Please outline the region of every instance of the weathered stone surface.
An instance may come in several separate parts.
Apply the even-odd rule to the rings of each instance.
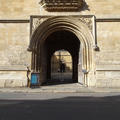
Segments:
[[[14,21],[8,23],[9,19],[17,20],[24,19],[30,20],[31,15],[49,16],[50,18],[54,16],[58,16],[89,15],[95,15],[95,17],[103,19],[103,21],[96,22],[96,30],[94,26],[85,25],[89,28],[89,33],[91,29],[96,33],[96,37],[98,46],[100,50],[97,52],[90,49],[89,52],[86,52],[89,48],[91,46],[87,46],[87,49],[83,49],[84,55],[83,60],[88,62],[83,64],[83,71],[86,71],[87,75],[84,76],[85,80],[85,84],[89,86],[96,87],[120,87],[120,14],[119,16],[120,10],[120,0],[85,0],[88,6],[85,6],[81,11],[77,12],[49,12],[45,11],[43,7],[39,5],[40,0],[10,0],[4,1],[6,0],[0,0],[0,83],[0,87],[19,87],[27,85],[26,66],[31,66],[31,53],[28,52],[27,49],[29,45],[30,37],[30,23],[26,22],[20,22],[15,23]],[[93,40],[91,43],[92,49],[94,49]],[[46,19],[39,23],[37,27],[43,23]],[[109,19],[104,23],[104,18]],[[115,18],[110,21],[109,21],[110,18]],[[85,40],[83,43],[88,44]],[[83,37],[87,38],[87,35]],[[92,70],[89,68],[92,66]],[[6,20],[2,22],[1,20]],[[43,28],[43,30],[47,28]],[[94,43],[96,42],[94,39]],[[91,62],[93,59],[93,63]],[[81,26],[79,22],[80,27]],[[81,18],[80,21],[81,23]],[[82,28],[81,31],[82,33]]]
[[[25,71],[0,71],[0,87],[26,87],[27,85],[27,72]]]
[[[96,87],[119,87],[120,85],[120,78],[119,80],[120,76],[120,70],[117,71],[111,70],[108,71],[108,70],[103,71],[105,70],[101,71],[103,70],[99,71],[97,71],[96,74],[96,79],[97,77],[96,83]]]
[[[81,15],[81,14],[85,15],[85,14],[87,15],[92,14],[90,15],[95,15],[99,17],[108,16],[108,15],[111,16],[115,17],[116,16],[114,15],[119,16],[120,2],[120,0],[85,0],[88,6],[89,7],[85,6],[83,9],[83,11],[77,12],[58,12],[52,13],[54,12],[49,12],[45,11],[43,7],[41,7],[39,3],[41,1],[39,0],[30,0],[32,1],[26,0],[10,0],[4,1],[6,0],[0,0],[0,19],[29,19],[29,16],[32,15],[66,15],[77,14]]]
[[[99,87],[116,87],[120,86],[120,52],[119,54],[120,48],[120,38],[119,40],[120,34],[120,22],[103,22],[101,23],[97,23],[97,35],[98,45],[100,49],[100,52],[96,53],[96,68],[97,72],[96,75],[96,86]]]
[[[27,49],[29,42],[29,24],[21,23],[20,24],[18,23],[14,24],[16,23],[3,23],[5,24],[0,23],[0,52],[1,57],[0,58],[0,66],[11,65],[22,65],[24,66],[28,64],[29,66],[30,62],[30,54],[27,50]]]
[[[23,23],[3,23],[5,24],[0,23],[0,57],[0,87],[18,87],[27,86],[27,75],[26,77],[27,72],[25,71],[27,71],[26,67],[29,66],[30,66],[31,58],[31,53],[28,52],[27,49],[29,42],[29,24]]]

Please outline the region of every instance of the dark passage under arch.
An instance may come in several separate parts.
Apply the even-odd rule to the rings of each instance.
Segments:
[[[46,73],[43,75],[46,75],[46,81],[44,82],[50,82],[51,78],[51,58],[53,54],[55,51],[63,49],[67,51],[71,54],[72,60],[72,82],[78,82],[78,62],[79,56],[80,42],[78,38],[77,39],[76,35],[71,32],[64,30],[60,30],[62,31],[58,31],[54,32],[48,36],[43,45],[44,47],[44,51],[41,53],[44,54],[46,57],[45,61],[46,63]]]

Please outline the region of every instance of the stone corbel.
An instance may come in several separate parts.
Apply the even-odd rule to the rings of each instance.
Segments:
[[[32,50],[29,46],[27,49],[27,51],[32,52]]]
[[[93,47],[94,51],[100,51],[100,49],[97,45],[97,44],[94,46]]]
[[[27,51],[37,53],[37,51],[32,49],[29,47],[28,46]]]

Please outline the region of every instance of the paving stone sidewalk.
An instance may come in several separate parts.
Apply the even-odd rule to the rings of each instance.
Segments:
[[[120,93],[120,88],[92,88],[79,85],[81,84],[76,83],[74,84],[67,84],[53,85],[45,86],[30,88],[25,87],[23,88],[0,88],[0,92],[14,92],[18,93],[16,92],[21,93],[103,93],[101,92],[109,93],[111,92]]]

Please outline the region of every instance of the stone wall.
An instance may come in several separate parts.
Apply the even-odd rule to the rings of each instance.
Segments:
[[[15,87],[26,86],[27,84],[27,71],[26,66],[31,64],[31,53],[26,51],[29,44],[30,36],[30,23],[28,22],[21,22],[21,20],[29,20],[31,15],[95,15],[97,19],[99,18],[103,19],[100,23],[100,21],[96,23],[96,29],[98,45],[100,49],[100,51],[99,52],[95,52],[95,57],[96,69],[95,74],[96,76],[95,81],[89,80],[91,81],[90,86],[103,87],[120,87],[120,14],[119,16],[120,10],[120,0],[85,0],[87,4],[83,9],[82,11],[76,12],[48,12],[43,9],[39,4],[39,0],[0,0],[0,20],[3,20],[2,22],[0,21],[0,87]],[[118,19],[119,22],[115,22],[109,21],[110,18],[114,18],[114,20]],[[108,19],[108,21],[104,22],[104,17]],[[18,22],[15,21],[9,22],[9,20],[18,20]]]
[[[116,71],[118,70],[113,71],[115,70],[109,70],[111,71],[105,70],[106,71],[100,70],[96,72],[97,82],[96,83],[96,87],[108,87],[106,88],[110,87],[114,87],[115,88],[120,87],[120,70]]]
[[[27,74],[26,76],[27,72],[24,70],[20,71],[20,70],[17,71],[13,70],[15,71],[9,70],[11,71],[7,70],[9,71],[2,71],[4,70],[0,71],[0,87],[26,87],[28,83],[27,82],[27,76],[26,78]]]
[[[97,25],[97,34],[98,46],[100,47],[100,51],[96,53],[96,86],[99,87],[116,87],[120,86],[120,22],[98,22]]]
[[[9,65],[23,65],[28,63],[29,59],[28,54],[30,52],[27,52],[27,48],[29,44],[29,24],[25,23],[0,23],[0,56],[1,54],[0,61],[0,66]]]
[[[27,80],[27,71],[26,67],[29,66],[30,66],[31,58],[30,54],[32,54],[27,51],[27,48],[29,44],[29,24],[27,23],[0,23],[0,59],[0,87],[6,86],[4,87],[6,87],[26,86]]]
[[[49,12],[49,13],[42,8],[39,3],[41,1],[39,0],[10,0],[4,1],[6,0],[0,0],[0,19],[29,19],[30,15],[66,15],[75,14],[90,15],[90,14],[94,15],[98,17],[105,17],[112,16],[110,17],[120,16],[119,14],[120,12],[120,0],[85,0],[87,4],[82,10],[83,11],[73,12]]]

